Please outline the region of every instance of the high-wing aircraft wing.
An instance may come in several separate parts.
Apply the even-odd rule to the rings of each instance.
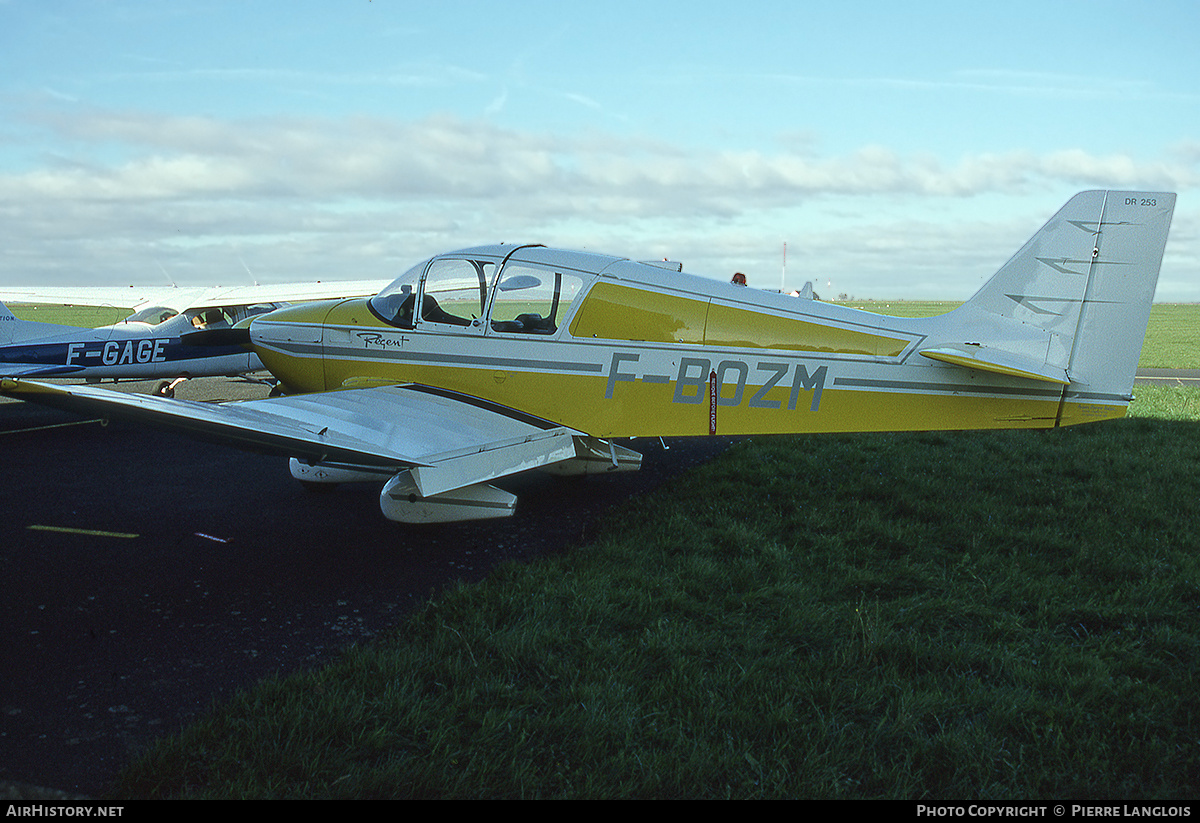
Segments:
[[[145,305],[158,304],[189,303],[194,296],[201,294],[205,290],[199,289],[151,286],[107,287],[101,286],[85,287],[0,286],[0,302],[109,307],[131,309]]]
[[[133,313],[123,321],[94,330],[18,319],[0,302],[0,375],[53,376],[93,379],[177,379],[209,375],[232,375],[263,369],[256,355],[239,345],[188,346],[184,337],[199,329],[226,329],[248,318],[286,305],[316,300],[372,295],[387,283],[361,280],[195,289],[93,288],[0,288],[0,300],[58,304],[133,308]]]
[[[185,309],[263,303],[293,303],[374,294],[390,282],[373,280],[335,281],[310,282],[220,287],[186,287],[140,286],[118,287],[92,286],[65,287],[21,286],[0,286],[0,302],[125,308],[135,310],[151,306],[164,306],[182,314]]]
[[[937,318],[900,318],[731,285],[624,258],[531,245],[495,245],[452,251],[421,262],[370,299],[307,303],[266,313],[210,337],[214,343],[250,346],[289,396],[235,404],[179,404],[163,398],[116,396],[97,389],[52,387],[9,378],[0,382],[1,394],[104,414],[125,414],[238,445],[292,456],[292,475],[307,481],[337,482],[390,476],[380,500],[385,516],[401,521],[498,516],[512,511],[486,482],[534,466],[567,473],[636,468],[641,457],[612,443],[611,438],[636,437],[1059,427],[1122,417],[1126,411],[1175,204],[1174,193],[1090,191],[1073,196],[968,302]]]

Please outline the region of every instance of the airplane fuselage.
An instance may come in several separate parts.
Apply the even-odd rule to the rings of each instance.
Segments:
[[[577,268],[569,273],[582,281],[577,294],[550,331],[513,330],[495,317],[500,298],[488,298],[466,326],[421,317],[400,328],[372,309],[372,300],[351,300],[292,307],[254,320],[250,334],[265,365],[293,392],[317,392],[400,383],[418,383],[476,397],[599,437],[618,437],[937,429],[1038,428],[1123,416],[1125,401],[1118,396],[1065,399],[1062,385],[966,369],[918,356],[947,328],[946,318],[904,319],[788,296],[761,292],[619,260],[598,275]],[[541,279],[547,280],[569,269],[562,261],[546,261]],[[537,248],[522,261],[523,272],[538,270]],[[621,278],[621,267],[639,266],[637,281]],[[414,293],[425,283],[414,275]]]
[[[180,332],[164,334],[146,323],[124,323],[93,330],[65,327],[61,333],[0,347],[0,371],[7,373],[23,372],[27,374],[104,379],[132,378],[141,379],[173,378],[181,376],[230,375],[263,369],[257,356],[240,346],[200,347],[184,344]]]

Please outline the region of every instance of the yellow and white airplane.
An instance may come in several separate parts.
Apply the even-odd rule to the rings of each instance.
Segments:
[[[293,476],[307,482],[383,481],[380,503],[385,517],[403,522],[435,522],[511,515],[516,498],[490,482],[535,467],[570,474],[636,469],[641,455],[612,443],[613,438],[697,435],[1056,427],[1122,417],[1128,404],[1175,202],[1173,193],[1093,191],[1077,194],[964,305],[940,317],[897,318],[686,275],[667,267],[597,254],[524,245],[485,246],[442,254],[420,263],[372,298],[305,304],[254,317],[246,325],[246,342],[284,387],[288,396],[236,403],[204,404],[7,379],[0,386],[5,395],[93,413],[130,416],[290,457]]]

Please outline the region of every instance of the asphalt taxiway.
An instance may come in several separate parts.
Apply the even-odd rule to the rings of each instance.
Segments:
[[[0,672],[0,783],[26,784],[85,796],[101,794],[122,766],[156,738],[176,731],[224,698],[266,676],[321,665],[351,644],[369,641],[448,585],[480,580],[500,562],[529,560],[585,543],[598,515],[725,450],[731,441],[722,437],[633,442],[646,455],[642,471],[573,481],[535,474],[512,479],[506,486],[520,497],[512,519],[416,528],[388,521],[380,514],[376,486],[344,487],[329,493],[307,493],[288,474],[286,461],[126,424],[104,425],[31,405],[0,399],[0,575],[6,585],[0,608]],[[241,399],[265,394],[265,386],[207,378],[183,384],[178,397]]]
[[[1200,387],[1200,370],[1190,369],[1138,369],[1134,383]]]

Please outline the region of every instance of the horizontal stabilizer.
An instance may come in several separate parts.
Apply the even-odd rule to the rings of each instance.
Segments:
[[[961,347],[946,346],[919,351],[922,356],[938,361],[973,369],[1065,385],[1071,382],[1064,369],[1030,358],[977,344],[965,344]]]

